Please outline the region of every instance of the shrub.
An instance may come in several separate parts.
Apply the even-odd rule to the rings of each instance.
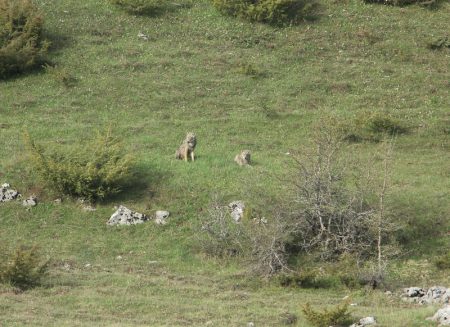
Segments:
[[[31,0],[0,0],[0,80],[14,74],[28,70],[42,63],[49,46],[49,42],[42,39],[42,31],[43,19],[41,13],[33,4]]]
[[[387,5],[398,6],[402,6],[414,4],[425,5],[432,5],[436,3],[436,0],[365,0],[366,3],[375,3]]]
[[[236,223],[232,218],[227,207],[214,204],[209,210],[207,215],[203,221],[201,227],[202,233],[200,239],[200,245],[203,251],[210,255],[219,257],[234,256],[238,255],[243,256],[247,259],[248,267],[251,272],[261,276],[267,277],[271,276],[287,267],[287,256],[286,245],[290,236],[288,225],[281,218],[268,221],[251,216],[251,210],[245,212],[242,222]]]
[[[358,176],[352,177],[347,168],[352,164],[346,157],[342,140],[326,127],[318,130],[311,147],[306,148],[293,156],[298,174],[295,178],[294,189],[294,199],[287,205],[293,207],[294,203],[298,209],[292,213],[296,226],[296,237],[299,248],[304,251],[317,254],[323,259],[338,258],[341,254],[349,252],[366,256],[371,249],[375,239],[371,225],[374,220],[374,210],[367,201],[371,192],[365,188],[365,183],[360,179],[365,175],[361,172],[354,171]],[[354,188],[350,186],[349,182],[357,183]]]
[[[209,209],[206,218],[202,223],[201,227],[202,235],[200,239],[200,245],[203,251],[204,252],[212,256],[223,257],[241,254],[247,246],[244,244],[248,243],[248,237],[244,225],[235,223],[228,212],[226,207],[221,206],[215,202]]]
[[[348,326],[352,321],[350,314],[348,311],[349,302],[345,302],[329,310],[325,308],[322,312],[313,310],[310,303],[306,303],[302,310],[303,313],[308,321],[314,326],[318,327],[341,326]]]
[[[9,255],[0,265],[0,281],[3,283],[8,283],[22,290],[25,290],[33,287],[39,285],[41,280],[47,272],[48,266],[48,260],[42,260],[36,246],[31,247],[19,246],[13,254]]]
[[[406,134],[409,130],[408,126],[399,120],[386,113],[362,113],[350,124],[342,127],[343,132],[347,141],[352,142],[370,141],[371,142],[379,142],[387,136],[390,137]]]
[[[27,134],[25,139],[31,155],[31,161],[41,178],[51,187],[58,192],[64,194],[83,198],[91,201],[102,200],[109,196],[119,193],[123,187],[132,176],[131,168],[132,162],[131,156],[124,153],[123,148],[116,138],[112,136],[110,130],[104,135],[99,133],[95,139],[89,144],[82,147],[77,147],[68,153],[57,153],[47,154],[42,147],[37,145]]]
[[[111,3],[119,7],[124,10],[130,14],[136,15],[155,16],[162,14],[165,12],[173,10],[177,8],[188,6],[188,4],[184,3],[180,4],[165,0],[110,0]],[[186,0],[183,1],[186,2]]]
[[[450,269],[450,253],[447,253],[447,254],[440,256],[437,258],[436,258],[434,262],[436,267],[441,270],[443,270]]]
[[[224,13],[229,15],[246,19],[251,21],[260,22],[276,25],[284,25],[297,24],[304,20],[313,16],[317,8],[317,3],[313,0],[212,0],[214,6]]]

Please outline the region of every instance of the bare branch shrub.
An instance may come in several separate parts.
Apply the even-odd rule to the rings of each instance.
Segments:
[[[357,166],[345,157],[343,140],[335,130],[322,128],[315,134],[312,146],[293,156],[297,173],[294,185],[295,196],[293,201],[297,210],[292,213],[296,225],[295,232],[298,245],[303,251],[318,253],[322,259],[335,258],[341,254],[349,252],[363,254],[371,251],[374,240],[370,226],[375,213],[374,209],[370,206],[367,200],[369,195],[366,188],[359,186],[367,184],[362,183],[362,174],[356,170]]]
[[[244,244],[247,243],[247,233],[243,225],[235,222],[232,218],[226,206],[221,206],[216,200],[208,210],[207,214],[204,220],[201,224],[202,237],[200,239],[200,246],[205,253],[216,257],[232,256],[242,254],[246,247]]]
[[[261,276],[268,277],[284,269],[288,269],[287,264],[287,256],[286,245],[291,234],[289,225],[281,218],[268,220],[260,217],[247,217],[241,222],[236,222],[231,216],[227,207],[219,205],[215,202],[210,208],[201,225],[202,236],[200,238],[200,246],[203,252],[209,255],[219,257],[236,256],[240,256],[247,259],[248,267],[251,272]]]
[[[287,246],[290,242],[292,228],[290,224],[281,217],[277,217],[265,223],[258,222],[257,217],[253,222],[248,236],[251,243],[251,270],[258,275],[269,277],[283,270],[289,270],[287,261],[288,257],[288,253]]]
[[[381,282],[385,273],[387,260],[399,250],[391,236],[398,227],[392,221],[385,201],[388,194],[388,173],[392,148],[386,143],[381,143],[383,150],[381,154],[370,158],[370,165],[363,164],[356,154],[349,156],[349,145],[344,141],[345,133],[340,133],[340,129],[327,127],[317,128],[311,144],[292,156],[294,164],[292,166],[294,178],[290,177],[291,194],[274,207],[268,209],[271,219],[261,219],[261,215],[254,213],[239,223],[234,222],[226,208],[216,205],[208,211],[208,215],[202,226],[205,236],[203,240],[203,248],[205,252],[218,256],[239,254],[247,259],[253,272],[263,276],[270,276],[282,271],[292,271],[288,264],[289,258],[307,255],[315,261],[330,261],[337,262],[346,256],[353,258],[348,268],[352,271],[348,276],[342,275],[342,280],[349,279],[348,284],[356,284],[363,279],[375,287]],[[380,169],[376,165],[381,162]]]

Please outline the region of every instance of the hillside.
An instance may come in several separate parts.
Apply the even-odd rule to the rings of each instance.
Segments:
[[[287,311],[298,316],[297,326],[310,326],[300,311],[305,302],[321,308],[340,303],[340,299],[349,294],[356,306],[350,308],[354,318],[375,314],[381,326],[434,326],[423,319],[434,314],[436,308],[402,303],[397,297],[387,298],[384,290],[399,291],[402,287],[444,285],[450,287],[449,269],[436,269],[435,259],[449,252],[450,210],[449,140],[450,128],[450,48],[430,49],[430,44],[450,34],[450,4],[444,0],[431,8],[414,5],[402,7],[367,4],[359,0],[321,0],[321,13],[316,20],[289,27],[273,27],[221,15],[207,0],[187,1],[188,6],[176,6],[174,10],[154,17],[129,15],[106,0],[36,0],[45,15],[45,37],[51,41],[48,62],[57,70],[40,69],[0,81],[0,183],[8,182],[25,196],[36,194],[40,203],[29,211],[18,202],[0,203],[0,245],[3,255],[21,244],[38,245],[44,257],[51,258],[49,272],[42,285],[17,295],[9,285],[0,286],[0,326],[246,326],[249,321],[258,326],[282,326],[281,315]],[[396,235],[401,243],[401,253],[392,259],[388,286],[378,289],[337,287],[313,289],[281,286],[278,278],[266,279],[250,274],[243,259],[231,257],[223,259],[207,256],[199,248],[200,224],[216,196],[224,204],[240,199],[264,214],[271,213],[280,199],[288,201],[285,180],[293,170],[290,154],[306,145],[317,126],[335,120],[346,126],[357,126],[358,122],[375,115],[397,122],[408,131],[396,137],[387,205],[403,226]],[[110,128],[136,160],[137,180],[121,194],[95,205],[96,211],[85,212],[77,199],[55,193],[35,174],[23,138],[25,132],[48,151],[64,151],[87,143],[100,131]],[[150,214],[163,209],[171,212],[167,225],[160,226],[150,223],[120,228],[107,227],[106,222],[119,204]],[[347,157],[369,161],[380,150],[380,142],[365,140],[346,144]],[[175,151],[189,130],[197,135],[196,161],[187,163],[174,159]],[[252,150],[252,167],[238,167],[232,159],[243,148]],[[375,156],[374,166],[382,161]]]

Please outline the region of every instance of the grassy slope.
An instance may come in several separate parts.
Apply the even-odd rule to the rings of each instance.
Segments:
[[[78,79],[74,87],[66,88],[42,71],[0,83],[0,180],[8,181],[26,194],[37,193],[44,202],[29,212],[14,203],[0,206],[0,241],[8,248],[20,242],[39,244],[54,260],[48,285],[18,296],[5,289],[0,299],[0,320],[7,325],[168,325],[203,325],[211,321],[217,326],[241,326],[252,320],[260,327],[280,324],[279,314],[287,310],[298,313],[300,304],[307,300],[318,305],[334,303],[347,292],[286,290],[247,278],[234,264],[224,267],[197,255],[193,249],[196,220],[216,192],[227,200],[240,198],[258,204],[277,194],[281,186],[271,175],[284,172],[285,153],[305,142],[309,127],[330,112],[348,121],[364,112],[388,112],[413,127],[412,132],[397,141],[391,202],[420,235],[433,222],[449,216],[448,126],[449,90],[449,51],[428,51],[426,44],[448,31],[449,5],[444,3],[439,10],[428,10],[414,6],[404,8],[364,5],[360,2],[324,3],[324,15],[318,22],[285,29],[250,24],[221,16],[204,1],[196,1],[193,7],[155,18],[127,16],[104,1],[40,1],[46,15],[46,27],[54,45],[50,59]],[[95,213],[85,213],[69,199],[59,206],[50,202],[55,196],[42,188],[26,164],[21,135],[25,128],[42,144],[50,148],[66,147],[90,138],[96,130],[111,124],[138,159],[140,172],[148,184],[113,202],[100,206]],[[355,300],[362,305],[354,309],[355,315],[376,314],[386,326],[423,326],[423,318],[433,311],[428,308],[417,310],[390,304],[374,295],[355,294]],[[108,229],[104,224],[118,202],[148,212],[162,208],[173,212],[170,224],[160,229],[152,224],[124,229]],[[186,131],[195,131],[199,138],[198,161],[189,165],[173,160],[174,152]],[[254,152],[255,169],[239,169],[231,160],[242,147]],[[426,245],[425,251],[440,252],[448,246],[448,237],[439,237]],[[353,146],[352,151],[373,152],[377,146],[371,144]],[[260,76],[252,77],[241,72],[244,65],[254,66]],[[149,42],[137,37],[139,31],[148,34]],[[418,283],[428,283],[427,276],[422,276]]]

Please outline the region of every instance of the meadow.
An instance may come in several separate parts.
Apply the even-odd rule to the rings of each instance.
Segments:
[[[282,313],[290,312],[298,316],[297,326],[310,326],[300,312],[306,301],[319,308],[337,304],[347,295],[358,305],[350,307],[353,317],[375,315],[381,326],[434,326],[423,319],[434,314],[435,308],[402,303],[397,296],[387,297],[382,290],[338,288],[308,289],[281,286],[276,279],[264,279],[249,273],[239,258],[217,259],[206,256],[198,249],[199,223],[216,195],[225,203],[240,199],[261,210],[275,206],[288,187],[278,177],[288,176],[292,166],[289,154],[307,143],[314,128],[331,117],[351,126],[359,118],[377,114],[397,120],[409,130],[396,138],[387,206],[404,223],[402,255],[392,260],[391,291],[398,291],[401,287],[442,285],[450,286],[449,272],[436,269],[432,260],[449,252],[450,210],[449,145],[450,123],[450,49],[431,49],[429,44],[450,34],[450,3],[443,1],[430,8],[416,5],[401,7],[367,4],[359,0],[322,0],[318,18],[295,26],[275,27],[223,16],[206,0],[197,0],[156,17],[128,15],[106,0],[36,0],[45,15],[45,35],[52,43],[47,60],[55,70],[43,68],[0,81],[0,183],[7,182],[24,195],[36,194],[40,204],[29,211],[18,203],[0,203],[0,246],[6,253],[20,244],[36,244],[51,262],[48,276],[39,287],[17,294],[7,285],[0,286],[0,326],[246,326],[249,321],[258,326],[283,326]],[[84,212],[76,199],[62,196],[62,204],[53,201],[61,196],[49,189],[34,173],[22,138],[25,132],[46,149],[59,151],[83,144],[109,127],[136,159],[137,180],[134,187],[96,206],[96,212]],[[156,210],[170,210],[169,224],[160,227],[151,223],[121,228],[107,227],[106,222],[118,204],[150,214]],[[175,151],[188,130],[197,134],[196,162],[175,161]],[[380,149],[377,142],[364,141],[348,144],[348,156],[369,158]],[[234,165],[233,156],[246,147],[252,151],[253,168]]]

